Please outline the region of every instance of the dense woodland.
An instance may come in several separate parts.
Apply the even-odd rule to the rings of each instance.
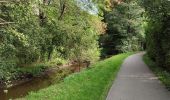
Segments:
[[[36,67],[41,71],[45,66],[49,66],[65,64],[73,61],[79,63],[89,61],[93,63],[106,56],[126,52],[132,52],[146,50],[150,58],[156,62],[161,67],[170,70],[170,1],[168,0],[6,0],[4,1],[0,1],[0,68],[0,80],[7,81],[17,78],[21,74],[25,72],[21,69],[31,66]]]

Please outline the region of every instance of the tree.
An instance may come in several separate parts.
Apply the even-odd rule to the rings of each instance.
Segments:
[[[170,70],[169,66],[170,64],[170,55],[169,57],[170,51],[170,40],[169,42],[170,30],[169,26],[170,24],[170,2],[167,0],[154,0],[154,2],[150,0],[143,0],[145,1],[141,2],[142,6],[144,7],[146,11],[147,23],[146,35],[147,39],[147,51],[149,55],[152,59],[156,61],[159,66],[166,68]]]
[[[112,54],[120,52],[138,51],[143,49],[143,45],[145,41],[144,26],[144,16],[143,18],[144,9],[141,7],[140,6],[136,0],[127,0],[123,1],[118,1],[115,3],[111,3],[112,5],[110,11],[109,10],[105,12],[104,19],[104,20],[107,24],[107,34],[101,36],[101,41],[102,45],[104,48],[104,52],[109,53],[107,54]]]
[[[70,1],[56,0],[50,1],[52,0],[27,0],[29,1],[21,0],[17,0],[19,1],[10,2],[7,4],[0,6],[1,8],[0,18],[4,20],[8,20],[10,22],[14,22],[15,24],[6,25],[1,29],[0,38],[0,56],[1,62],[5,62],[7,66],[11,62],[16,66],[29,66],[33,64],[40,63],[50,63],[55,62],[52,64],[56,64],[59,62],[56,60],[60,59],[68,61],[75,60],[81,62],[87,60],[93,62],[98,60],[100,54],[97,39],[98,41],[98,35],[104,31],[102,30],[98,30],[102,25],[101,19],[96,16],[90,14],[78,6],[76,1],[72,0]],[[93,22],[95,23],[99,23],[100,26],[94,26]]]

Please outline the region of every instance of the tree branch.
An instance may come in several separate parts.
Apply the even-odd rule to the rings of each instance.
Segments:
[[[65,1],[60,0],[60,11],[61,9],[60,15],[58,19],[61,20],[63,15],[64,15],[64,14],[66,7],[66,1],[64,0]]]

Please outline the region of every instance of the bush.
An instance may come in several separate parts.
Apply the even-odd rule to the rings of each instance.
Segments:
[[[17,77],[17,72],[15,63],[8,61],[9,62],[5,61],[7,62],[3,61],[0,61],[0,81],[3,81],[6,85],[10,84],[10,80]]]
[[[143,0],[143,6],[145,7],[147,18],[148,24],[146,28],[147,40],[147,50],[149,57],[155,61],[159,67],[161,67],[165,68],[170,71],[170,36],[170,13],[170,5],[169,1],[163,0],[158,0],[155,2],[151,2],[151,0]],[[166,6],[161,6],[164,5]],[[155,16],[156,15],[158,16]]]
[[[24,75],[31,75],[35,77],[36,76],[40,75],[42,72],[43,74],[43,72],[48,66],[44,64],[35,64],[37,65],[29,66],[28,66],[24,68],[25,67],[21,68],[18,68],[17,72],[19,73],[17,74]]]

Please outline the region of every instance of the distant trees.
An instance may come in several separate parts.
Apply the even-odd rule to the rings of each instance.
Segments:
[[[137,1],[133,0],[126,0],[126,1],[121,3],[114,8],[113,7],[113,11],[112,11],[106,15],[106,21],[108,24],[108,33],[112,36],[112,40],[116,43],[115,46],[116,49],[122,52],[135,51],[143,50],[142,49],[142,45],[141,45],[145,37],[144,36],[144,29],[142,25],[143,23],[144,17],[142,17],[142,13],[145,11],[138,5]]]
[[[104,17],[103,21],[107,24],[107,30],[106,34],[103,35],[102,34],[100,39],[101,45],[103,48],[103,53],[110,54],[118,53],[119,52],[123,52],[136,51],[143,50],[143,46],[145,42],[145,37],[144,30],[145,32],[144,25],[144,19],[143,12],[144,14],[144,9],[139,5],[137,0],[106,0],[102,1],[98,1],[99,7],[103,13],[102,17],[103,16]]]

